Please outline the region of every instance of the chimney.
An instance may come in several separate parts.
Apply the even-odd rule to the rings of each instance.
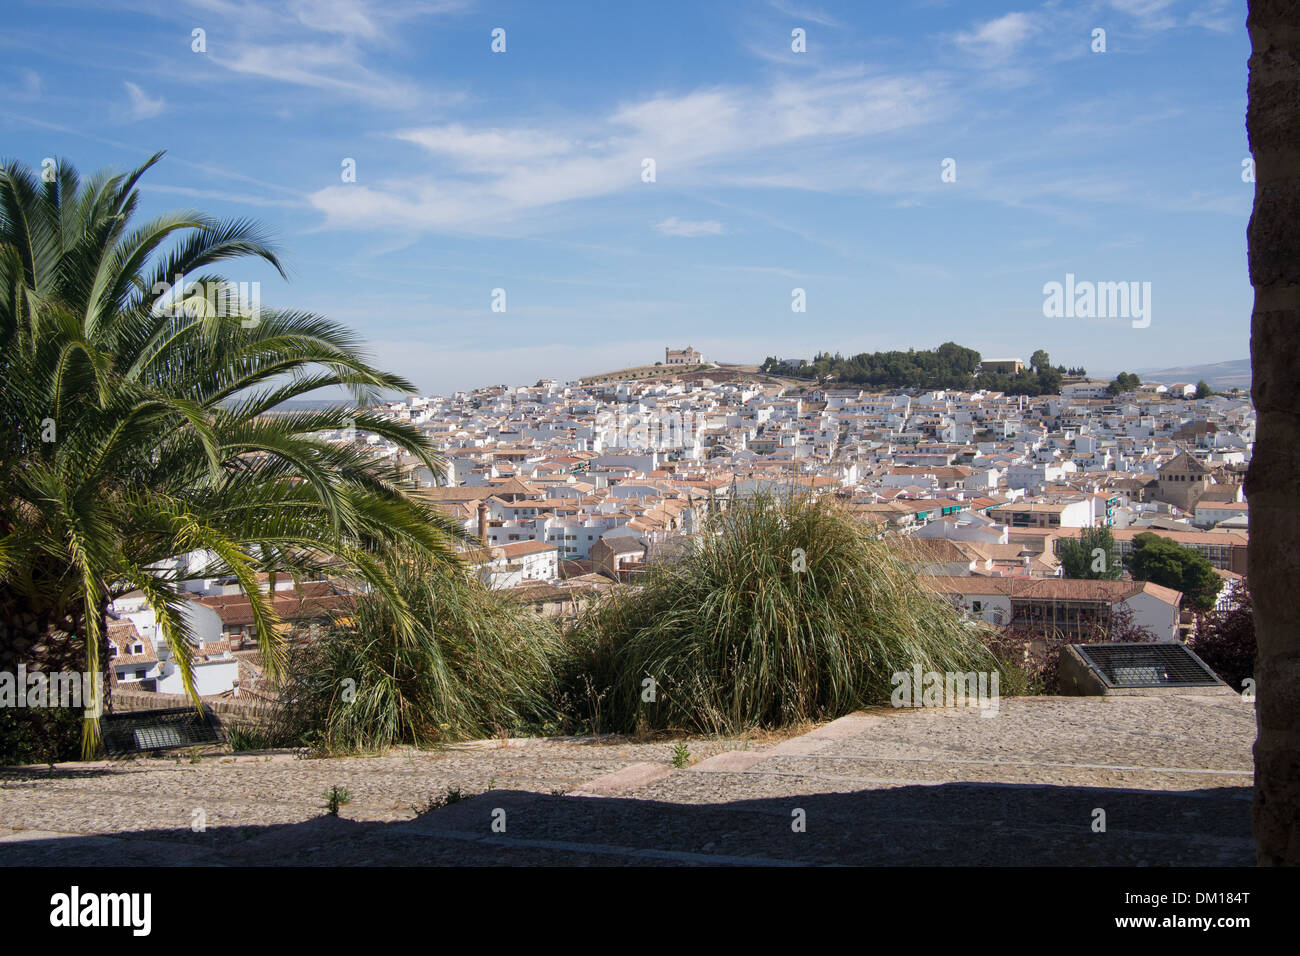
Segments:
[[[478,504],[478,537],[485,546],[487,543],[487,521],[488,507],[485,501],[481,500]]]

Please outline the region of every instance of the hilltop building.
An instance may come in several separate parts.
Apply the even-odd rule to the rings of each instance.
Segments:
[[[1021,360],[1014,358],[1005,358],[1003,359],[985,359],[980,362],[980,371],[995,374],[1017,374],[1026,367]]]
[[[703,364],[704,360],[703,354],[688,345],[685,349],[677,350],[665,347],[665,365],[696,365]]]

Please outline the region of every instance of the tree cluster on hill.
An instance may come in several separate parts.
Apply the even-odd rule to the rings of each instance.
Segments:
[[[1135,373],[1122,372],[1107,386],[1106,393],[1109,397],[1114,397],[1126,392],[1135,391],[1141,384],[1141,378]]]
[[[901,388],[970,390],[983,389],[1021,395],[1055,394],[1059,392],[1063,376],[1067,374],[1084,374],[1084,370],[1052,366],[1048,354],[1042,350],[1035,351],[1029,367],[1016,373],[981,371],[981,353],[949,341],[935,349],[862,353],[848,357],[839,354],[818,353],[810,364],[768,357],[760,368],[765,373],[813,377],[820,383],[837,383],[863,386],[876,389]]]

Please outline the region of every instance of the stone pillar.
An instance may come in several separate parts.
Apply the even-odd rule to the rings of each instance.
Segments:
[[[1255,201],[1248,231],[1249,271],[1255,294],[1251,334],[1252,394],[1258,417],[1257,439],[1245,486],[1249,504],[1249,565],[1258,645],[1256,775],[1253,823],[1260,865],[1300,865],[1300,601],[1295,600],[1300,579],[1300,20],[1294,0],[1249,0],[1247,23],[1253,49],[1249,62],[1247,130],[1255,165]]]

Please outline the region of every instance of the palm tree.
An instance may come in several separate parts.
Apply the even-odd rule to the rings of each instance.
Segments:
[[[1257,411],[1257,441],[1245,485],[1250,502],[1248,557],[1258,645],[1256,674],[1258,737],[1255,747],[1256,789],[1253,813],[1258,862],[1263,865],[1300,864],[1300,672],[1300,607],[1294,597],[1297,563],[1295,504],[1300,485],[1295,456],[1300,444],[1300,428],[1295,399],[1300,380],[1296,362],[1296,331],[1300,318],[1297,290],[1300,286],[1300,200],[1296,193],[1300,167],[1297,128],[1300,123],[1300,76],[1294,65],[1300,58],[1300,32],[1296,28],[1295,5],[1281,0],[1250,0],[1247,23],[1253,49],[1249,62],[1247,129],[1255,166],[1255,201],[1247,236],[1250,279],[1255,291],[1251,338],[1253,401]]]
[[[169,213],[133,227],[140,177],[161,158],[161,153],[126,175],[99,174],[84,182],[66,163],[41,178],[16,163],[0,168],[0,516],[0,666],[35,660],[50,668],[101,672],[107,661],[105,616],[112,599],[137,588],[148,599],[189,694],[195,699],[189,626],[182,607],[185,579],[232,576],[251,603],[260,648],[271,675],[283,664],[283,631],[257,576],[345,573],[392,601],[399,624],[413,624],[384,562],[396,547],[450,559],[460,527],[408,495],[403,473],[355,446],[328,441],[322,432],[353,427],[380,435],[440,475],[442,462],[418,429],[368,413],[363,406],[385,391],[413,392],[410,382],[369,366],[352,332],[302,311],[262,309],[255,316],[223,296],[196,295],[194,289],[228,289],[227,281],[204,270],[223,261],[253,256],[285,273],[259,227],[245,220],[219,221],[192,211]],[[358,406],[269,414],[284,402],[326,388],[343,388]],[[82,752],[99,748],[98,721],[86,718]],[[186,570],[168,559],[190,552],[204,555],[205,566]],[[179,275],[199,283],[178,292],[168,286]]]

